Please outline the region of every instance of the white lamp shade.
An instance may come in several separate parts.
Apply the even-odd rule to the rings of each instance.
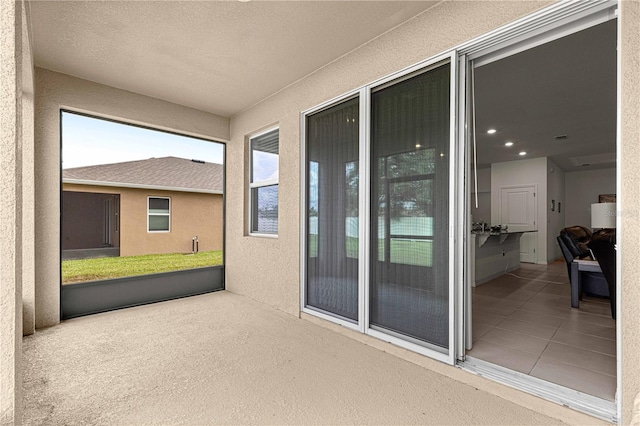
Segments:
[[[591,205],[591,228],[595,229],[602,228],[616,228],[616,203],[596,203]]]

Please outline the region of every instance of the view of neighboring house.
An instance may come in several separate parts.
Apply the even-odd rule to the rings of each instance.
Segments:
[[[640,0],[464,1],[321,1],[95,2],[18,0],[0,2],[1,55],[0,104],[0,423],[52,424],[85,423],[136,424],[279,423],[590,424],[600,422],[640,425],[640,264],[637,260],[640,228]],[[225,250],[220,262],[170,272],[65,285],[61,259],[110,256],[125,265],[132,255],[174,253],[176,258],[190,260],[197,239],[199,251]],[[217,143],[223,155],[210,157],[179,143],[179,151],[144,150],[131,138],[141,157],[126,157],[111,133],[104,150],[87,147],[96,130],[87,125],[72,134],[81,148],[71,150],[64,132],[66,113]],[[564,233],[576,225],[593,236],[594,249],[567,254]],[[125,312],[114,310],[180,298],[185,299]],[[97,162],[71,162],[69,152],[85,160],[96,154]],[[606,255],[596,254],[598,243],[606,243]],[[100,317],[64,321],[105,311]]]
[[[187,253],[193,250],[196,237],[200,251],[223,250],[223,165],[174,157],[163,157],[136,161],[63,169],[62,230],[61,246],[63,259],[111,256],[127,256],[147,254]]]

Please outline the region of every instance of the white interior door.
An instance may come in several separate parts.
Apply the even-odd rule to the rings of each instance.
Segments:
[[[500,224],[507,225],[510,232],[532,231],[537,229],[536,190],[536,185],[527,185],[525,186],[501,187],[501,194]],[[537,233],[531,232],[522,235],[520,241],[520,262],[536,263],[537,259]]]

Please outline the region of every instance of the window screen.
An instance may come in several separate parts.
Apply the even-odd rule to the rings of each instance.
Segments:
[[[358,320],[358,260],[359,168],[358,162],[359,124],[359,102],[356,98],[309,116],[307,122],[307,256],[306,305],[353,321]]]
[[[448,347],[448,269],[449,185],[450,65],[445,65],[374,91],[371,96],[371,216],[370,325],[443,347]]]
[[[250,184],[251,213],[250,230],[253,233],[278,234],[278,193],[279,187],[278,183],[279,165],[279,130],[276,129],[255,137],[250,140],[251,173]]]

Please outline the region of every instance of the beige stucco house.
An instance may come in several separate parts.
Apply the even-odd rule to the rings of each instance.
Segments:
[[[520,384],[503,386],[490,374],[480,379],[465,368],[465,334],[469,245],[467,241],[469,183],[473,174],[469,159],[474,140],[468,134],[473,108],[465,93],[474,61],[516,54],[529,48],[607,22],[615,26],[615,140],[617,212],[617,307],[613,396],[600,416],[624,424],[640,423],[640,413],[634,403],[640,394],[640,265],[636,258],[640,250],[640,64],[640,2],[634,0],[561,2],[551,1],[495,1],[369,2],[163,2],[162,6],[148,2],[42,2],[22,0],[0,2],[1,120],[0,139],[0,424],[20,423],[22,408],[22,337],[60,324],[60,289],[61,193],[86,187],[63,182],[60,158],[60,110],[65,109],[226,143],[225,236],[225,289],[363,342],[392,342],[399,356],[494,395],[495,405],[482,410],[499,413],[502,398],[526,406],[525,391],[538,395]],[[361,242],[369,239],[371,205],[364,178],[372,176],[370,158],[371,98],[383,90],[434,70],[442,71],[438,92],[450,125],[434,136],[450,149],[431,153],[432,162],[446,161],[446,181],[437,181],[443,194],[435,204],[450,221],[433,235],[409,236],[443,245],[433,254],[439,305],[438,346],[371,325],[367,259],[345,256],[344,266],[361,273],[351,294],[361,297],[351,318],[313,309],[306,293],[310,234],[315,232],[307,214],[310,151],[308,125],[334,107],[354,107],[340,122],[355,125],[355,150],[344,153],[340,169],[331,176],[343,177],[360,164],[362,188],[359,193]],[[256,182],[253,173],[254,152],[263,134],[279,129],[278,172]],[[277,233],[265,233],[253,226],[252,213],[262,194],[277,192]],[[527,405],[531,410],[557,412],[556,419],[573,419],[561,399]],[[136,227],[145,229],[144,203]],[[192,229],[175,244],[187,245]],[[422,142],[409,138],[403,142],[417,148]],[[335,253],[349,252],[342,239]],[[573,408],[593,413],[587,404]],[[362,242],[360,254],[370,253]],[[553,96],[547,104],[561,101]]]
[[[64,169],[62,175],[63,186],[62,203],[62,233],[61,246],[63,259],[68,258],[109,256],[129,256],[146,254],[187,253],[195,249],[196,238],[199,251],[222,250],[223,236],[223,165],[173,157],[164,157],[119,163]]]

